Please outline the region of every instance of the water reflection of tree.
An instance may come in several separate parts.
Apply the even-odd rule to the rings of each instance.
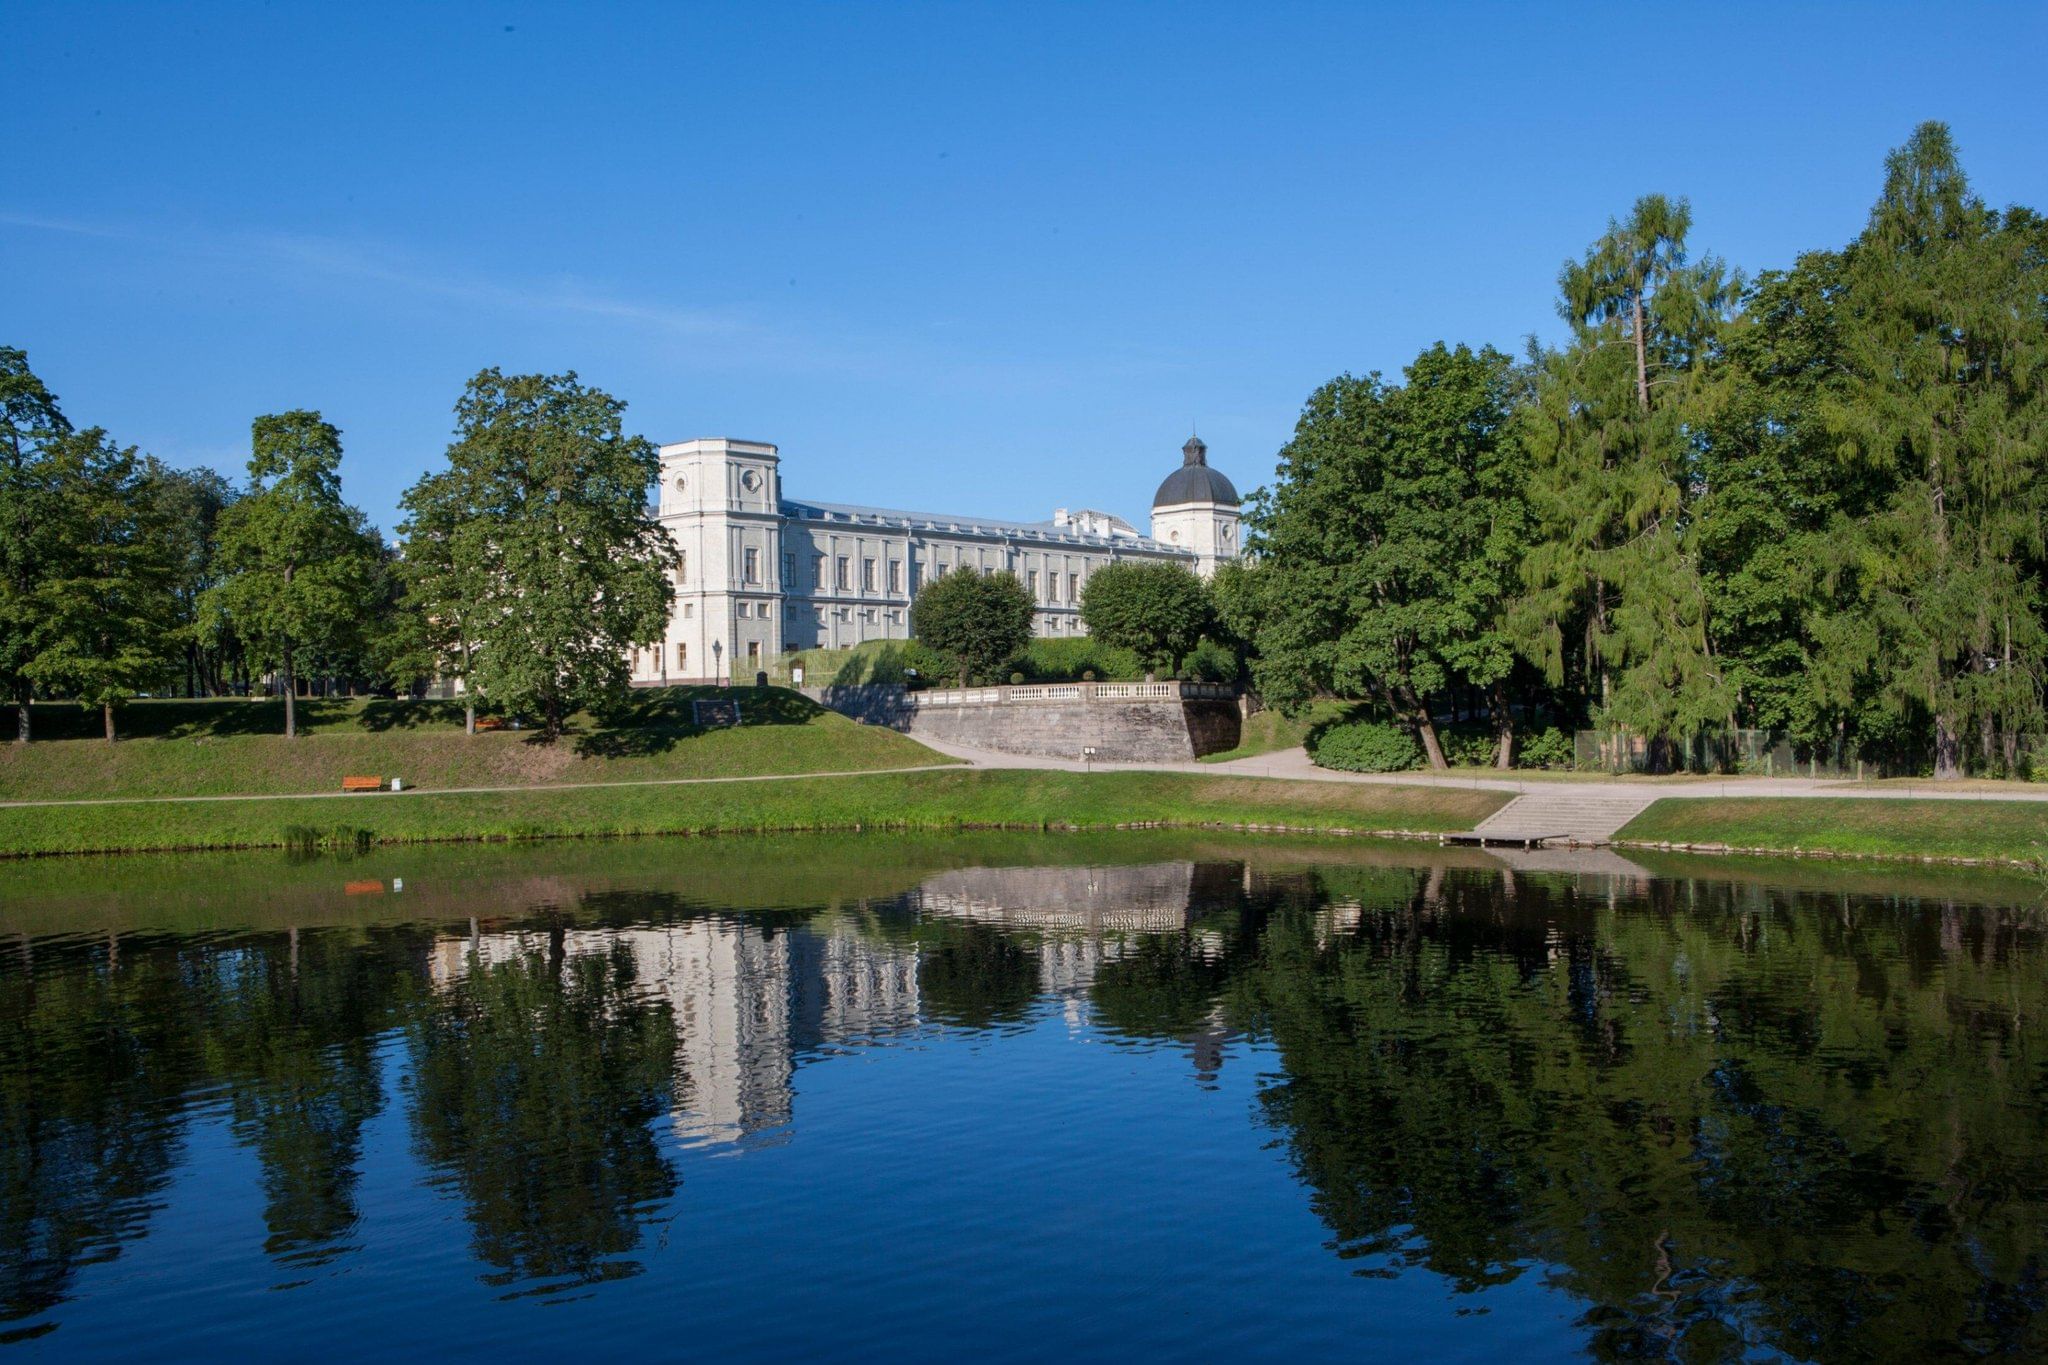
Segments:
[[[526,1279],[581,1282],[633,1274],[640,1267],[621,1258],[638,1246],[643,1219],[675,1190],[675,1174],[656,1143],[652,1124],[667,1108],[677,1043],[668,1005],[635,990],[634,958],[622,943],[605,952],[565,955],[559,930],[547,946],[489,966],[479,964],[416,1015],[410,1029],[414,1136],[421,1155],[464,1199],[478,1257],[498,1269],[489,1281],[503,1285]]]
[[[259,1156],[265,1200],[266,1252],[304,1268],[326,1262],[342,1251],[360,1216],[356,1200],[362,1127],[383,1108],[383,1092],[375,1056],[375,1036],[418,989],[404,965],[402,945],[340,934],[290,932],[253,941],[211,958],[208,1071],[229,1083],[233,1132]]]
[[[1430,1267],[1470,1287],[1511,1279],[1535,1263],[1591,1305],[1584,1319],[1602,1356],[1721,1355],[1744,1343],[1820,1358],[1917,1356],[1954,1348],[2041,1352],[2048,1234],[2038,1214],[2048,1159],[2039,1113],[2048,1073],[2029,1033],[2046,1015],[2039,943],[2025,925],[1982,914],[1978,952],[1930,946],[1927,913],[1857,910],[1844,922],[1834,901],[1748,899],[1726,886],[1662,886],[1652,911],[1612,911],[1525,883],[1511,908],[1489,883],[1456,877],[1373,909],[1340,935],[1314,914],[1281,914],[1268,926],[1256,965],[1231,986],[1235,1018],[1271,1031],[1288,1077],[1264,1094],[1342,1256]]]
[[[52,1329],[48,1323],[7,1331],[5,1325],[39,1315],[64,1300],[79,1269],[114,1258],[124,1243],[141,1234],[176,1159],[181,1140],[179,1106],[200,1073],[192,999],[175,954],[158,952],[117,971],[109,960],[118,944],[38,947],[44,961],[32,962],[27,951],[0,966],[0,1342]]]
[[[1023,1020],[1030,1011],[1040,988],[1040,965],[1036,952],[1023,940],[992,925],[933,919],[918,924],[913,936],[918,948],[919,995],[926,1012],[940,1021],[972,1029],[986,1029]]]

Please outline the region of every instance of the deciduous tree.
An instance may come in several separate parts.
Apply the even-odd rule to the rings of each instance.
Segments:
[[[343,502],[339,474],[341,433],[314,411],[297,410],[259,418],[253,423],[248,492],[220,515],[218,534],[222,580],[204,593],[205,613],[216,622],[225,621],[262,663],[277,668],[285,701],[285,735],[296,738],[296,694],[301,656],[343,648],[359,634],[374,559],[357,513]]]
[[[1429,702],[1456,678],[1495,688],[1513,665],[1499,619],[1523,536],[1519,454],[1508,423],[1515,386],[1512,363],[1500,352],[1438,345],[1408,366],[1405,385],[1388,384],[1379,375],[1338,377],[1312,394],[1286,447],[1275,484],[1255,497],[1249,518],[1258,566],[1230,591],[1239,628],[1255,632],[1260,689],[1281,706],[1321,693],[1376,698],[1418,732],[1432,767],[1446,766]],[[1505,700],[1495,708],[1508,727]]]
[[[434,629],[436,651],[446,660],[461,655],[471,683],[499,706],[538,713],[548,738],[558,736],[568,715],[578,706],[615,700],[629,685],[628,651],[660,640],[667,626],[677,552],[672,538],[647,508],[647,490],[660,473],[657,452],[647,440],[623,431],[623,402],[579,382],[575,374],[507,376],[493,367],[472,378],[457,407],[457,440],[448,448],[449,470],[417,484],[406,501],[412,535],[421,539],[419,568],[408,569],[417,609],[443,615]]]
[[[1027,647],[1031,637],[1035,605],[1027,588],[1011,573],[982,574],[965,569],[928,580],[912,602],[910,624],[913,636],[955,660],[963,687],[973,675],[990,676]]]
[[[1080,615],[1092,638],[1111,648],[1129,648],[1150,668],[1172,673],[1196,646],[1215,615],[1206,586],[1197,574],[1179,564],[1128,561],[1105,565],[1090,576],[1084,589]]]
[[[27,743],[31,736],[32,682],[26,668],[35,653],[42,614],[40,586],[48,564],[49,491],[47,485],[47,445],[72,431],[54,396],[29,367],[25,351],[0,346],[0,685],[16,709],[16,743]]]
[[[47,522],[43,529],[45,559],[36,592],[40,608],[34,651],[23,671],[45,689],[102,709],[106,740],[116,739],[115,708],[139,691],[168,678],[175,666],[177,649],[171,539],[133,448],[119,448],[96,427],[55,438],[46,447]]]

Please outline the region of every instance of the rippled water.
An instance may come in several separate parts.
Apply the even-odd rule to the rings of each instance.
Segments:
[[[697,841],[380,854],[294,864],[265,856],[51,863],[0,868],[0,1339],[54,1358],[390,1355],[1012,1358],[1359,1356],[1869,1359],[2048,1353],[2047,915],[2038,885],[1699,863],[1518,872],[1485,855],[1133,836],[1115,839]]]

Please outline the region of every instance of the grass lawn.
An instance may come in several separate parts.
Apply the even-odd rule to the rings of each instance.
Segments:
[[[2048,802],[1830,798],[1669,798],[1657,801],[1616,834],[1616,842],[1715,844],[1752,851],[1815,852],[1913,858],[1929,857],[2048,864]]]
[[[1099,829],[1134,824],[1188,827],[1261,825],[1321,831],[1422,833],[1466,829],[1505,802],[1504,794],[1440,788],[1376,786],[1149,773],[1075,774],[1012,770],[960,770],[828,778],[481,793],[374,794],[343,798],[167,802],[0,809],[0,854],[219,848],[353,846],[450,840],[875,829]]]
[[[118,714],[125,739],[110,745],[99,737],[97,713],[61,704],[34,707],[35,743],[0,746],[0,800],[335,792],[346,774],[374,775],[424,788],[575,783],[886,769],[951,762],[901,734],[853,722],[787,690],[678,688],[635,691],[616,715],[574,717],[571,733],[551,745],[511,729],[465,736],[460,705],[437,701],[308,701],[299,703],[300,739],[282,738],[282,702],[267,700],[156,701],[132,703]],[[743,724],[731,729],[699,729],[689,703],[706,697],[738,700]]]
[[[1253,757],[1303,746],[1310,730],[1323,723],[1338,720],[1366,704],[1339,700],[1314,701],[1299,717],[1290,717],[1275,709],[1260,710],[1244,722],[1239,745],[1234,749],[1203,756],[1200,762],[1217,763]]]

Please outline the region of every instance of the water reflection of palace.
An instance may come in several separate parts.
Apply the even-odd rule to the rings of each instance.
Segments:
[[[826,916],[798,925],[709,914],[656,926],[562,928],[559,949],[566,956],[626,950],[649,997],[668,1004],[678,1037],[673,1131],[687,1143],[756,1143],[792,1122],[795,1072],[802,1054],[905,1033],[923,1021],[923,980],[946,949],[914,934],[892,936],[852,916]],[[938,873],[905,895],[867,907],[887,921],[984,926],[1032,964],[1028,996],[1057,999],[1072,1026],[1086,1022],[1089,998],[1104,964],[1119,962],[1143,936],[1190,931],[1198,899],[1198,864],[1177,861],[1134,866],[973,868]],[[551,950],[550,930],[528,924],[515,929],[485,928],[473,919],[467,932],[438,939],[429,955],[429,979],[443,989],[472,970]],[[1216,1035],[1189,1039],[1201,1054],[1197,1069],[1207,1075],[1221,1060]],[[1185,951],[1213,956],[1218,935],[1196,933]],[[1225,867],[1222,891],[1235,895],[1239,873]]]

